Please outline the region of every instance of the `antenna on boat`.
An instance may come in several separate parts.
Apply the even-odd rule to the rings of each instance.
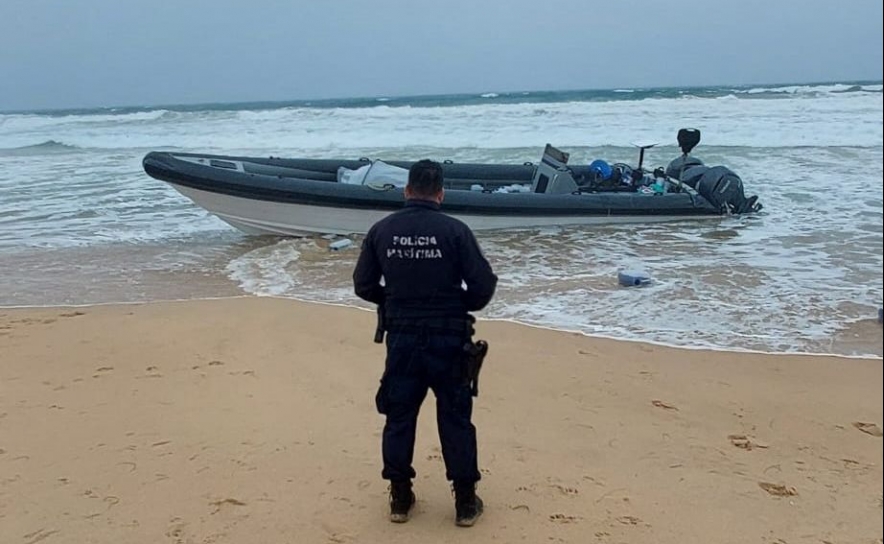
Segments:
[[[638,164],[637,170],[641,171],[644,159],[645,150],[653,147],[659,144],[655,143],[633,143],[634,147],[635,146],[640,148]]]

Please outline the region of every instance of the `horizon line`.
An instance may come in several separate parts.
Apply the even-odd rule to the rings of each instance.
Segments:
[[[884,79],[844,79],[838,80],[798,81],[736,83],[725,83],[698,85],[634,86],[621,86],[584,88],[540,89],[464,91],[445,93],[411,94],[385,94],[354,96],[333,96],[318,98],[263,99],[228,101],[205,101],[97,106],[82,106],[0,110],[0,114],[56,114],[60,113],[123,109],[171,109],[183,107],[194,108],[228,105],[279,105],[293,103],[314,102],[318,103],[351,100],[376,100],[381,98],[398,99],[432,98],[458,96],[480,96],[486,93],[515,94],[575,92],[598,92],[624,90],[640,91],[645,90],[702,89],[729,87],[737,88],[760,87],[814,86],[837,84],[884,84]]]

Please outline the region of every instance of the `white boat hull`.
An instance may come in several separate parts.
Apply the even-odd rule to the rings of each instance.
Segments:
[[[332,234],[345,235],[366,233],[374,223],[393,212],[388,210],[352,209],[252,199],[205,191],[181,185],[170,183],[175,189],[198,205],[232,226],[246,233],[258,235],[307,236],[317,234]],[[604,216],[522,216],[449,214],[463,221],[474,231],[520,228],[574,225],[604,225],[638,223],[642,224],[703,219],[721,219],[716,216],[647,216],[610,215]]]

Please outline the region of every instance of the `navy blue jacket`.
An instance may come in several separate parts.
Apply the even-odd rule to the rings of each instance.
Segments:
[[[439,204],[433,201],[409,199],[403,208],[377,222],[366,235],[353,276],[355,294],[364,300],[383,305],[387,319],[433,317],[465,317],[468,312],[480,310],[485,307],[494,295],[498,279],[480,249],[476,238],[466,224],[441,212]]]

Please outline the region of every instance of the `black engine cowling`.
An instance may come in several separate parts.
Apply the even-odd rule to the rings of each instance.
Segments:
[[[690,156],[684,156],[684,155],[671,161],[667,167],[665,172],[668,177],[681,180],[681,176],[683,172],[692,167],[699,166],[703,166],[703,162],[698,158]]]
[[[723,211],[736,214],[756,212],[762,209],[757,196],[746,197],[742,180],[736,173],[724,166],[707,167],[698,159],[688,156],[682,156],[672,161],[667,168],[666,172],[668,176],[679,180],[696,190],[701,196]]]

